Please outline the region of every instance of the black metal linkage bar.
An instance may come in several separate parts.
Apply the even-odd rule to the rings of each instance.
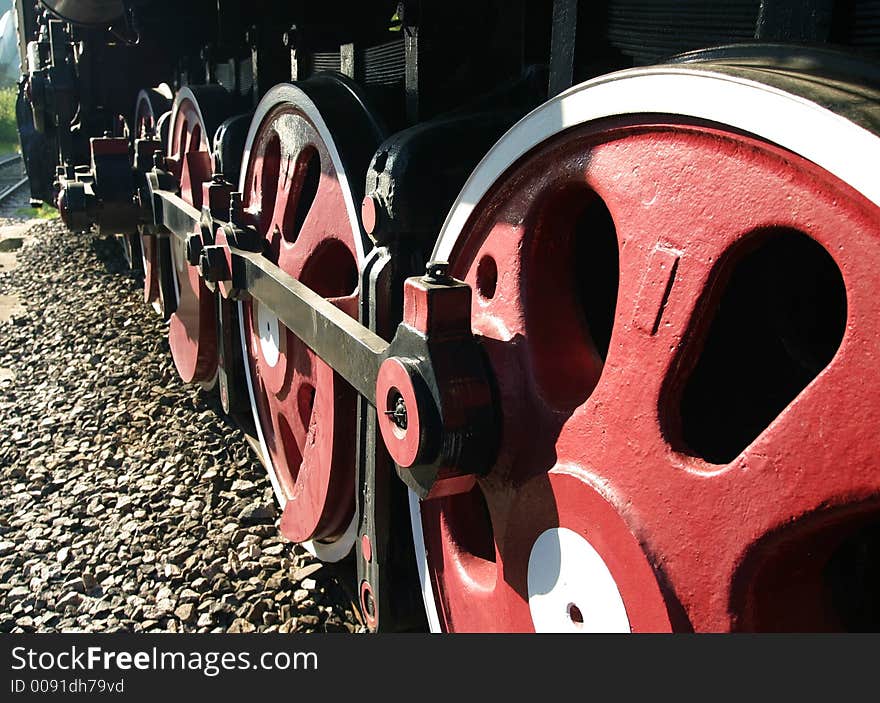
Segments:
[[[153,190],[154,206],[158,206],[156,214],[156,224],[164,225],[172,234],[185,241],[189,235],[197,232],[200,224],[201,214],[197,209],[172,192],[163,190]]]
[[[389,343],[287,273],[259,254],[231,248],[233,259],[233,286],[246,291],[265,306],[296,336],[300,339],[373,405],[375,405],[375,389],[379,366],[388,348]]]
[[[233,287],[246,292],[274,314],[278,320],[342,377],[371,404],[375,406],[375,389],[379,366],[389,347],[389,343],[287,273],[260,254],[231,247]],[[161,223],[176,237],[185,241],[189,235],[199,230],[201,213],[173,192],[155,189],[156,205],[160,206]],[[222,221],[214,220],[213,228],[224,226]]]

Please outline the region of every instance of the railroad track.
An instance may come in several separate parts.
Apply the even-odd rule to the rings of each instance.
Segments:
[[[6,199],[14,194],[29,181],[25,174],[21,154],[13,154],[8,156],[0,157],[0,203],[4,202]]]

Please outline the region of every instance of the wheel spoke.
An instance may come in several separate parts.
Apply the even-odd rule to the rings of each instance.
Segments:
[[[350,247],[351,235],[351,225],[348,219],[341,185],[332,172],[321,174],[320,180],[317,190],[298,231],[294,231],[293,223],[298,203],[291,204],[283,210],[283,223],[287,223],[283,229],[278,264],[283,270],[300,272],[304,270],[318,248],[326,245],[328,238],[335,239]]]

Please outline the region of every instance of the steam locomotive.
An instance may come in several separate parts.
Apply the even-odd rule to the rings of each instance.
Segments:
[[[217,391],[225,411],[250,433],[282,508],[279,531],[326,561],[350,563],[365,620],[373,630],[593,632],[600,631],[876,630],[880,624],[880,294],[880,0],[517,0],[325,2],[252,0],[16,0],[22,69],[16,115],[33,199],[55,205],[74,235],[91,227],[119,237],[132,266],[143,270],[144,300],[168,321],[170,351],[182,380]]]

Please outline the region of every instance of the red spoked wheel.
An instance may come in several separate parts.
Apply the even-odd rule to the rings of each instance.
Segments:
[[[217,369],[217,345],[214,295],[205,285],[200,277],[198,268],[188,263],[185,245],[177,237],[170,237],[172,276],[176,301],[175,310],[170,319],[169,342],[174,362],[180,376],[187,383],[199,383],[207,387],[213,385]],[[203,202],[203,184],[210,182],[214,171],[211,140],[218,124],[230,114],[229,95],[225,90],[216,86],[183,87],[177,94],[170,119],[167,158],[167,167],[180,182],[181,197],[197,209],[201,209]]]
[[[273,312],[255,300],[241,304],[242,340],[255,419],[268,469],[283,510],[280,530],[287,538],[304,544],[324,560],[335,561],[347,555],[354,541],[354,450],[356,394],[339,376],[281,324]],[[344,160],[320,110],[304,91],[290,84],[274,87],[259,104],[246,143],[241,182],[245,218],[254,225],[265,242],[266,254],[281,268],[354,317],[358,315],[359,273],[368,241],[359,226],[350,177],[360,182],[362,170],[349,176]],[[349,128],[359,119],[379,144],[378,128],[370,130],[371,118],[359,102],[348,111]],[[339,99],[348,101],[352,94],[345,92]]]
[[[139,233],[142,269],[144,274],[144,301],[149,303],[159,312],[164,314],[173,294],[170,277],[163,284],[158,274],[162,246],[152,231],[152,226],[138,225]],[[134,139],[145,138],[161,139],[157,129],[159,118],[170,110],[174,95],[166,83],[148,90],[141,90],[136,101],[134,116]],[[171,252],[165,252],[165,258],[169,257]]]
[[[135,107],[133,126],[133,135],[134,139],[143,138],[157,138],[157,124],[160,117],[171,109],[174,97],[171,87],[164,83],[148,90],[141,90],[138,95]]]
[[[662,67],[626,72],[574,88],[531,114],[502,138],[473,174],[447,220],[433,255],[474,288],[472,329],[481,338],[498,387],[502,416],[502,446],[495,467],[470,493],[421,503],[411,496],[414,537],[428,616],[434,629],[464,631],[820,630],[872,626],[877,583],[863,580],[856,553],[867,549],[876,564],[880,485],[878,466],[880,311],[876,272],[880,266],[880,189],[871,171],[880,153],[878,136],[820,105],[846,105],[847,96],[813,77],[786,76],[786,85],[804,91],[797,95],[767,85],[768,75],[742,69],[733,77],[707,67]],[[877,113],[877,96],[862,86],[848,86],[848,98]]]

